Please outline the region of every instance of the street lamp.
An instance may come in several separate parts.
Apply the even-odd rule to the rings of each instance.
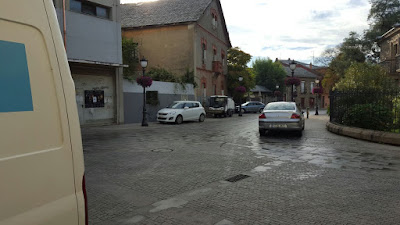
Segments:
[[[292,72],[292,79],[294,76],[294,70],[295,70],[297,65],[296,64],[294,60],[293,59],[289,65],[290,68]],[[293,95],[294,91],[293,84],[290,86],[292,86],[291,89],[291,94],[292,102],[294,102],[294,98]]]
[[[316,99],[316,110],[315,115],[319,115],[318,110],[318,102],[319,92],[315,93],[317,94]],[[319,82],[321,82],[317,79],[316,78],[315,82],[317,86],[318,89],[319,87]]]
[[[239,106],[239,116],[242,116],[242,107],[241,109],[242,102],[241,104],[242,99],[240,98],[242,97],[240,94],[239,99],[240,100],[239,103],[240,103]],[[240,83],[243,81],[243,77],[241,76],[240,75],[238,79]]]
[[[142,122],[142,126],[148,126],[147,118],[146,105],[146,96],[145,87],[143,84],[143,111]],[[148,60],[143,57],[140,61],[141,66],[143,70],[143,78],[145,75],[145,70],[148,64]]]
[[[276,87],[276,91],[279,91],[279,87],[280,87],[277,83]],[[276,101],[278,101],[278,95],[276,95]]]

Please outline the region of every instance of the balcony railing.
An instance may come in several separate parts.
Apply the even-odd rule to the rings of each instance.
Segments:
[[[212,71],[216,73],[217,74],[222,74],[223,72],[223,67],[221,62],[219,61],[213,61],[212,64]]]

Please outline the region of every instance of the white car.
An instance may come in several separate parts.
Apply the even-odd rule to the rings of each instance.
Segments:
[[[171,122],[173,123],[180,124],[184,121],[196,121],[203,122],[205,119],[206,114],[204,109],[200,102],[196,101],[174,101],[174,102],[165,108],[158,111],[157,116],[157,121],[161,123]]]

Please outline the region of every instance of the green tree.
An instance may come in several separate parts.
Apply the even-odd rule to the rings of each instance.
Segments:
[[[139,62],[137,51],[137,46],[139,45],[132,40],[133,39],[122,38],[122,48],[123,64],[128,65],[128,67],[123,69],[123,75],[125,79],[132,80],[130,81],[135,80],[135,79],[137,75],[137,69]]]
[[[262,85],[271,90],[275,90],[276,89],[276,85],[280,85],[280,90],[283,91],[284,89],[284,80],[286,77],[286,73],[282,65],[278,62],[274,62],[270,59],[260,58],[255,60],[252,66],[253,66],[253,70],[255,74],[256,82],[256,84]]]
[[[342,91],[347,90],[353,90],[355,89],[365,91],[380,91],[395,88],[395,86],[391,79],[386,72],[381,66],[375,64],[365,63],[352,63],[348,70],[346,72],[345,77],[335,84],[335,89]]]
[[[324,61],[326,65],[329,61],[329,66],[322,82],[322,84],[325,90],[330,90],[334,87],[335,83],[345,76],[346,71],[354,62],[359,63],[364,63],[366,58],[362,48],[363,41],[360,37],[356,32],[350,32],[348,37],[344,38],[342,43],[334,48],[330,48],[325,50],[321,56],[319,61]]]
[[[375,59],[379,57],[379,52],[375,51],[374,44],[378,36],[380,36],[392,28],[395,24],[400,22],[400,0],[370,0],[371,6],[368,17],[368,21],[370,22],[370,28],[364,31],[363,44],[364,51],[370,54],[372,59]]]
[[[228,88],[227,86],[228,91],[231,95],[235,95],[235,88],[239,86],[244,86],[246,89],[248,91],[255,86],[255,82],[254,75],[251,69],[247,65],[250,61],[252,56],[249,54],[243,51],[238,47],[228,49],[227,55],[228,67],[228,73],[227,80]],[[243,81],[239,83],[239,76],[243,77]]]

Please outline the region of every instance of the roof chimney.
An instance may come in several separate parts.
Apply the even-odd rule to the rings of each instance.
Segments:
[[[275,62],[278,62],[279,61],[277,57],[275,60]]]
[[[310,63],[309,67],[310,65],[310,69],[313,69],[313,66],[311,62]]]
[[[288,58],[288,62],[289,61],[292,59]]]

